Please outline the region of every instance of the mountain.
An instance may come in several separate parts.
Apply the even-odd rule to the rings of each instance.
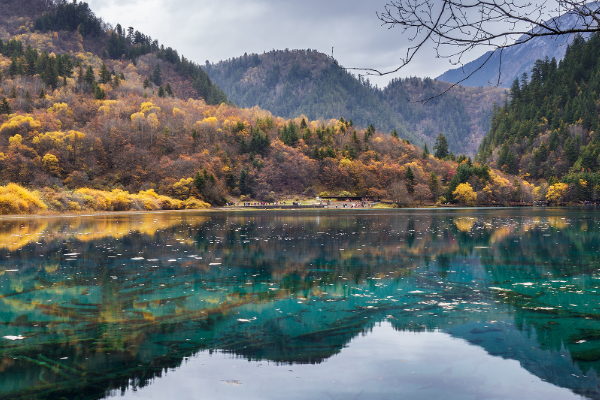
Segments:
[[[474,192],[486,189],[494,202],[505,202],[514,187],[527,187],[523,181],[474,163],[465,156],[446,155],[437,158],[424,149],[370,125],[362,128],[344,117],[341,105],[364,113],[359,115],[401,116],[404,124],[430,130],[434,138],[438,124],[445,127],[453,144],[452,130],[468,130],[477,124],[468,113],[485,115],[485,104],[501,91],[460,88],[425,105],[408,101],[447,88],[449,84],[426,79],[397,80],[382,90],[318,60],[324,59],[315,53],[315,71],[321,71],[323,85],[312,84],[313,71],[301,63],[279,64],[280,77],[270,74],[274,93],[295,90],[301,101],[311,97],[318,106],[339,106],[341,110],[328,109],[332,119],[282,118],[256,106],[241,108],[229,103],[224,93],[198,65],[133,28],[112,27],[96,17],[86,3],[28,0],[16,6],[14,2],[0,2],[0,95],[0,214],[29,212],[46,208],[56,212],[202,207],[207,203],[219,206],[229,201],[272,201],[326,193],[348,196],[352,193],[390,199],[397,203],[410,204],[414,201],[472,201]],[[260,56],[247,56],[245,61],[257,66],[239,68],[245,80],[261,82]],[[280,101],[295,101],[289,94]],[[476,186],[472,189],[466,186],[469,180]]]
[[[488,62],[483,65],[492,52],[488,52],[475,60],[466,64],[462,67],[451,69],[437,77],[438,80],[457,83],[466,77],[478,68],[482,68],[476,72],[471,77],[463,81],[460,85],[479,87],[494,86],[498,85],[498,72],[501,64],[501,74],[499,87],[508,88],[516,78],[521,78],[522,74],[528,72],[533,68],[535,61],[547,57],[550,61],[553,57],[558,61],[563,59],[568,45],[572,43],[575,37],[574,35],[564,35],[560,36],[551,36],[537,37],[525,43],[504,50],[501,59],[499,51],[491,56]],[[558,26],[581,26],[579,19],[575,14],[569,13],[555,19]],[[524,35],[516,41],[517,43],[526,39]]]
[[[596,200],[600,198],[600,136],[598,132],[600,125],[597,99],[600,92],[600,35],[596,34],[586,41],[582,38],[576,38],[566,51],[564,59],[558,65],[555,61],[539,60],[535,62],[528,81],[514,82],[511,88],[511,101],[495,108],[490,131],[483,140],[477,157],[479,161],[489,163],[508,173],[517,174],[537,180],[546,180],[554,189],[548,191],[550,199],[564,201],[583,200]]]
[[[159,61],[153,62],[147,76],[158,88],[162,84],[163,72],[159,69],[167,67],[165,78],[172,78],[180,90],[186,92],[192,97],[205,99],[209,104],[219,104],[228,100],[223,92],[211,82],[208,76],[200,66],[179,55],[177,51],[169,47],[160,46],[158,41],[132,28],[125,30],[118,23],[115,29],[109,30],[106,24],[92,12],[87,3],[74,1],[69,3],[49,0],[25,0],[17,2],[9,0],[0,0],[0,39],[8,40],[15,39],[24,47],[4,49],[4,55],[11,59],[25,55],[27,46],[40,52],[55,53],[86,53],[108,60],[130,60],[135,64],[138,58],[152,53]],[[30,58],[34,53],[29,53],[22,64],[15,63],[16,70],[9,71],[9,75],[19,72],[21,68],[28,69],[27,74],[33,76],[36,72],[44,76],[45,83],[49,83],[48,78],[54,75],[41,70],[33,71],[34,60]]]
[[[373,86],[368,79],[358,78],[340,68],[326,55],[310,49],[274,51],[260,55],[252,54],[204,66],[211,79],[221,87],[231,101],[242,107],[258,106],[282,117],[291,118],[303,115],[312,120],[322,119],[327,120],[342,117],[364,127],[371,125],[383,132],[397,130],[400,136],[420,145],[433,143],[441,131],[447,136],[451,152],[473,155],[487,130],[492,104],[501,102],[504,95],[504,90],[492,88],[479,89],[459,87],[440,97],[424,103],[418,101],[436,95],[447,89],[451,84],[430,79],[411,78],[394,80],[384,88]]]

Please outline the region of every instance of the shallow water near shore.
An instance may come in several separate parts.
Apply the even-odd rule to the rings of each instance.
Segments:
[[[58,218],[0,219],[0,397],[22,399],[167,398],[177,388],[180,399],[223,398],[295,398],[420,399],[424,398],[489,399],[537,399],[600,398],[600,257],[600,214],[593,209],[443,209],[325,211],[177,212]]]

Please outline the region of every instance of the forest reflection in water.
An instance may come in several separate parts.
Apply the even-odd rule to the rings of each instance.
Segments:
[[[398,332],[442,332],[485,350],[489,355],[518,361],[522,368],[544,380],[590,398],[599,398],[600,328],[597,300],[599,284],[600,219],[594,210],[542,209],[500,209],[203,213],[159,213],[63,218],[0,219],[0,351],[2,356],[0,390],[3,398],[102,398],[110,391],[144,386],[200,351],[220,351],[255,361],[267,360],[281,364],[317,364],[343,351],[354,338],[386,320]]]

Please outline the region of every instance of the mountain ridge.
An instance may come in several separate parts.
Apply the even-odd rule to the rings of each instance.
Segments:
[[[523,73],[528,73],[534,65],[535,61],[547,57],[550,61],[553,57],[558,62],[564,58],[567,47],[572,43],[576,35],[538,36],[527,42],[519,44],[504,50],[501,57],[499,52],[492,54],[491,50],[476,59],[457,68],[450,69],[437,77],[436,79],[468,86],[497,86],[508,89],[516,78],[521,78]],[[578,20],[574,13],[568,13],[551,21],[563,26],[578,26]],[[524,41],[527,35],[523,35],[514,42]],[[591,35],[583,35],[585,39]],[[464,79],[472,73],[471,77]],[[498,73],[500,69],[500,80]]]
[[[493,104],[501,102],[505,94],[502,89],[490,88],[478,89],[458,87],[439,98],[435,96],[449,88],[451,84],[430,79],[410,78],[393,80],[385,89],[374,86],[366,79],[352,75],[335,64],[327,55],[309,49],[305,50],[276,50],[260,54],[250,54],[203,66],[213,81],[219,85],[231,101],[242,107],[259,106],[285,118],[294,118],[303,114],[309,119],[329,119],[343,117],[365,128],[371,124],[384,132],[397,131],[400,136],[421,145],[434,143],[436,135],[442,132],[448,137],[451,151],[474,155],[481,139],[486,132],[487,121]],[[424,98],[434,97],[431,101],[421,102]]]

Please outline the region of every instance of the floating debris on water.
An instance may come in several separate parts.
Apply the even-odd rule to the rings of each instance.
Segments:
[[[22,340],[27,338],[20,335],[16,336],[10,335],[8,335],[3,337],[4,339],[13,340]]]
[[[249,322],[253,321],[257,319],[257,317],[253,317],[252,319],[237,319],[237,321],[242,322]]]

